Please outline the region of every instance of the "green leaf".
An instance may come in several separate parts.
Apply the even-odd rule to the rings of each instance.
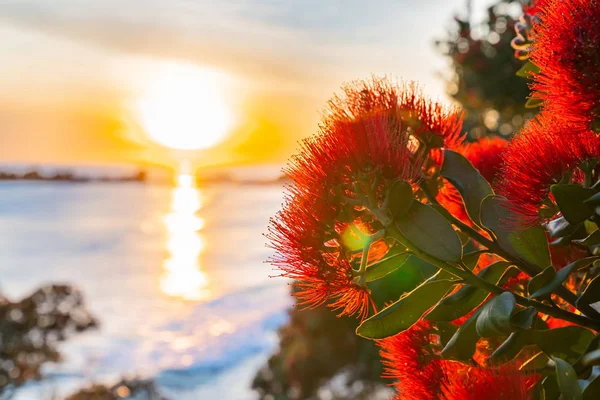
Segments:
[[[366,274],[366,278],[367,282],[371,282],[380,279],[394,271],[402,266],[407,260],[410,255],[407,251],[402,253],[394,254],[383,259],[375,263],[370,265],[367,269]]]
[[[588,385],[583,391],[582,395],[584,400],[595,400],[600,399],[600,375],[596,375],[590,380]]]
[[[529,297],[533,299],[547,296],[554,292],[559,288],[569,275],[570,273],[587,267],[595,260],[599,257],[588,257],[586,258],[580,259],[566,266],[559,270],[551,280],[545,285],[534,292]]]
[[[396,225],[404,237],[419,249],[441,261],[458,263],[462,257],[462,244],[456,232],[447,220],[435,210],[429,206],[415,201],[407,213],[395,220]]]
[[[532,330],[532,342],[536,344],[542,351],[549,356],[556,356],[574,362],[581,356],[594,337],[594,335],[591,331],[579,326],[569,326],[561,328],[538,330]]]
[[[436,280],[434,276],[397,301],[361,323],[355,332],[360,336],[371,339],[380,339],[394,335],[407,329],[420,319],[423,314],[440,300],[448,291],[448,290],[457,283],[446,280]]]
[[[448,296],[438,303],[424,318],[433,321],[452,321],[467,314],[482,303],[488,296],[488,292],[469,285],[465,285],[454,293]],[[511,263],[504,261],[498,261],[483,269],[478,276],[488,282],[496,284],[500,281],[507,271]]]
[[[521,370],[530,373],[536,373],[546,366],[549,359],[547,355],[543,352],[539,352],[534,355],[524,362],[522,364],[519,368]],[[515,333],[520,333],[519,331]]]
[[[477,343],[479,339],[476,327],[476,322],[481,311],[481,309],[479,309],[462,324],[441,352],[443,358],[464,361],[470,360],[475,352]]]
[[[549,250],[545,234],[543,228],[539,226],[535,226],[524,231],[515,231],[506,226],[512,221],[516,219],[512,213],[506,206],[507,202],[506,198],[494,195],[486,197],[482,202],[481,207],[481,221],[484,227],[493,233],[501,247],[516,257],[535,265],[542,269],[551,264]],[[529,270],[525,271],[531,275],[536,275],[540,270]]]
[[[540,72],[540,71],[539,67],[538,67],[530,61],[529,61],[523,65],[516,73],[517,76],[525,78],[530,78],[530,74],[536,74]]]
[[[497,348],[487,360],[488,363],[495,365],[504,363],[514,359],[521,351],[524,347],[531,344],[531,331],[518,331],[510,334],[506,340]]]
[[[395,218],[406,213],[410,208],[414,200],[413,190],[409,182],[400,180],[393,183],[393,184],[390,188],[386,202],[387,209],[389,210],[392,217]]]
[[[513,294],[509,292],[504,292],[490,300],[483,306],[476,323],[476,328],[477,332],[480,337],[490,337],[503,336],[508,334],[515,330],[511,323],[511,316],[516,304],[516,300]]]
[[[447,322],[437,322],[436,324],[440,338],[440,342],[442,346],[446,345],[454,335],[459,328],[457,325]]]
[[[560,391],[557,380],[555,374],[551,374],[553,375],[547,376],[543,379],[541,384],[543,391],[542,397],[540,397],[540,400],[558,400],[560,396]]]
[[[469,270],[473,270],[477,265],[482,254],[484,254],[488,251],[477,251],[473,252],[467,253],[463,255],[462,262],[466,265]]]
[[[483,177],[477,169],[462,155],[451,150],[444,150],[444,157],[440,174],[449,181],[458,190],[462,197],[467,213],[472,221],[479,225],[481,224],[480,217],[480,208],[482,200],[486,197],[494,194],[490,185]]]
[[[589,305],[600,301],[600,275],[599,275],[589,282],[585,290],[579,297],[576,302],[577,307],[585,305]]]
[[[549,266],[537,275],[530,279],[527,287],[527,291],[529,295],[533,294],[543,287],[547,285],[555,278],[556,272],[553,266]]]
[[[574,224],[585,221],[588,218],[594,213],[594,207],[584,202],[596,193],[596,191],[592,189],[583,187],[577,184],[555,184],[550,188],[556,202],[562,214],[569,223]]]
[[[542,268],[544,268],[551,264],[549,248],[545,231],[541,226],[534,226],[526,230],[520,232],[514,231],[508,233],[508,240],[515,252],[527,261],[528,261]]]
[[[511,317],[511,324],[515,327],[520,329],[525,330],[531,329],[534,323],[537,316],[537,310],[533,307],[527,307],[514,313]]]
[[[558,385],[562,394],[565,399],[576,400],[582,400],[582,392],[577,379],[577,374],[570,364],[563,360],[557,357],[551,357],[555,363],[556,374]]]
[[[581,244],[587,246],[593,246],[600,245],[600,230],[595,230],[595,231],[590,234],[590,235],[583,239],[575,240],[573,240],[573,243]]]
[[[540,107],[543,103],[543,100],[534,98],[528,98],[525,104],[525,108],[536,108]]]
[[[600,192],[595,194],[586,200],[585,199],[585,203],[593,205],[597,205],[600,204]]]

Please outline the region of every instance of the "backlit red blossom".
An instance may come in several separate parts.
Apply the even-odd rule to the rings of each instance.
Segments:
[[[530,52],[531,61],[541,69],[540,74],[534,74],[532,88],[535,92],[533,96],[544,101],[544,109],[550,110],[565,121],[583,124],[585,129],[595,126],[595,122],[600,116],[600,0],[548,0],[541,8],[540,17],[542,23],[536,24],[535,41]]]
[[[434,400],[439,399],[442,392],[442,386],[446,380],[445,361],[441,359],[434,347],[439,347],[435,334],[435,330],[432,324],[426,321],[419,321],[408,329],[394,336],[378,341],[385,370],[383,377],[395,380],[393,385],[396,390],[396,400]]]
[[[593,131],[578,131],[571,125],[545,111],[527,124],[517,136],[513,138],[502,154],[503,164],[501,176],[497,185],[499,193],[507,197],[509,201],[509,208],[515,212],[518,221],[514,221],[523,226],[528,226],[541,222],[540,211],[547,215],[554,207],[549,194],[550,186],[559,183],[566,174],[578,174],[580,167],[586,162],[600,158],[600,138]]]
[[[286,173],[292,182],[287,191],[286,200],[282,210],[271,222],[267,236],[276,253],[271,262],[281,271],[283,276],[293,279],[298,289],[295,293],[301,305],[312,307],[326,305],[339,311],[339,315],[356,315],[363,319],[374,306],[365,282],[358,272],[363,252],[347,243],[348,237],[354,236],[360,245],[360,236],[373,234],[383,226],[373,219],[364,208],[348,204],[348,199],[355,199],[370,190],[375,201],[382,202],[388,188],[398,179],[416,184],[422,174],[422,158],[409,143],[410,139],[407,127],[401,119],[390,118],[389,114],[371,112],[371,108],[365,106],[363,114],[349,114],[343,118],[332,116],[322,124],[319,134],[304,141],[300,151],[289,163]],[[375,242],[373,253],[369,253],[369,259],[380,258],[385,254],[385,245]]]
[[[427,145],[429,149],[442,148],[455,148],[463,142],[464,136],[462,129],[462,111],[456,107],[443,105],[432,101],[423,96],[419,88],[415,83],[401,84],[395,84],[387,78],[373,78],[369,80],[355,81],[343,86],[341,95],[336,96],[329,101],[323,123],[327,125],[341,121],[353,120],[368,114],[384,114],[402,123],[403,129],[407,130],[414,138]]]
[[[527,400],[531,399],[532,389],[540,376],[527,374],[519,370],[519,362],[514,362],[500,366],[488,366],[445,360],[440,355],[441,347],[439,335],[433,323],[421,320],[408,329],[394,336],[378,341],[385,369],[383,377],[394,380],[393,385],[396,391],[394,400],[502,400],[506,399]],[[475,355],[483,361],[484,357]]]
[[[459,151],[463,154],[488,182],[493,183],[501,166],[502,160],[501,154],[508,144],[506,140],[499,137],[492,138],[486,137],[487,138],[482,138],[475,142],[467,144],[461,147]]]
[[[529,15],[533,16],[538,15],[542,12],[543,9],[549,1],[550,0],[533,0],[529,6],[525,6],[524,8],[524,12]]]
[[[539,378],[539,376],[533,375],[528,375],[518,369],[518,365],[514,363],[510,363],[499,367],[467,367],[462,364],[455,363],[456,368],[448,367],[452,373],[448,375],[448,384],[443,386],[444,394],[440,398],[446,400],[503,400],[507,399],[516,400],[531,400],[533,387]]]

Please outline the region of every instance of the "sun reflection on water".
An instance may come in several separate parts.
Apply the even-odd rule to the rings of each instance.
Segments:
[[[171,208],[164,221],[167,231],[167,249],[170,255],[163,263],[163,273],[160,285],[162,291],[168,295],[189,300],[201,300],[210,297],[209,282],[206,274],[201,270],[200,257],[204,250],[205,244],[201,231],[204,226],[204,220],[197,215],[202,206],[201,193],[195,185],[193,176],[188,174],[180,174],[178,178],[178,183],[172,193]]]

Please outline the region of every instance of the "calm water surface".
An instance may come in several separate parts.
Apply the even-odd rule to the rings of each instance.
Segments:
[[[268,278],[272,268],[263,262],[270,255],[262,236],[269,219],[281,204],[281,188],[276,185],[249,185],[217,184],[196,189],[188,176],[180,176],[178,187],[130,184],[0,183],[0,290],[13,299],[26,295],[41,284],[56,282],[73,284],[83,291],[89,307],[101,323],[100,330],[77,337],[61,346],[66,358],[64,363],[46,368],[47,380],[39,385],[30,385],[16,398],[28,399],[43,398],[50,388],[64,393],[87,380],[110,380],[124,374],[156,377],[165,393],[182,398],[206,398],[213,393],[227,399],[253,399],[248,385],[254,371],[276,344],[275,330],[285,319],[285,309],[291,304],[286,281]],[[227,376],[236,375],[235,384]]]

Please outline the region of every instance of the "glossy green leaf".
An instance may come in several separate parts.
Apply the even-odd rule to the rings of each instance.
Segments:
[[[549,266],[537,275],[531,278],[528,284],[527,289],[528,294],[530,295],[537,292],[537,291],[550,283],[556,276],[556,272],[553,266]]]
[[[386,257],[379,261],[370,265],[367,269],[366,274],[366,278],[367,282],[371,282],[384,277],[402,266],[407,260],[410,255],[407,251],[402,253],[394,254]]]
[[[519,329],[526,330],[531,329],[534,323],[538,313],[534,307],[527,307],[515,312],[511,317],[511,324],[515,327]]]
[[[464,254],[462,260],[463,264],[466,265],[469,270],[473,270],[477,265],[482,254],[484,254],[488,251],[474,251],[476,252],[472,252]]]
[[[386,205],[392,217],[395,218],[406,213],[410,208],[414,200],[413,190],[409,182],[401,180],[394,182],[389,191],[388,196],[386,199]]]
[[[540,69],[535,64],[530,61],[527,61],[516,73],[517,76],[525,78],[529,78],[531,73],[532,74],[536,74],[540,72]]]
[[[570,273],[587,267],[595,260],[599,257],[589,257],[587,258],[580,259],[560,269],[550,281],[550,282],[545,285],[534,292],[529,297],[533,299],[547,296],[556,291],[562,284],[566,280]]]
[[[462,324],[441,352],[443,358],[464,361],[470,360],[475,352],[477,343],[480,337],[477,333],[476,324],[477,319],[482,309],[479,309]]]
[[[425,319],[433,321],[452,321],[467,314],[482,303],[489,295],[489,292],[477,288],[470,285],[465,285],[454,293],[448,296],[438,303],[429,313],[425,315]],[[493,284],[497,284],[502,279],[511,264],[505,261],[498,261],[483,269],[478,275],[482,279]]]
[[[595,194],[586,200],[585,199],[585,203],[593,205],[599,205],[600,203],[600,192]]]
[[[540,107],[543,103],[543,100],[534,98],[528,98],[525,104],[525,108],[536,108]]]
[[[444,157],[440,174],[449,181],[460,193],[464,203],[469,218],[478,225],[480,225],[480,208],[482,200],[489,195],[493,195],[493,191],[489,183],[483,177],[477,169],[462,155],[451,150],[444,150]]]
[[[583,400],[596,400],[600,399],[600,375],[595,375],[589,382],[586,388],[584,389],[582,394]]]
[[[553,356],[560,357],[571,362],[575,362],[585,350],[594,337],[594,334],[589,330],[579,326],[569,326],[561,328],[540,330],[532,330],[532,342],[536,344],[540,349],[549,356]]]
[[[575,240],[573,240],[573,243],[581,244],[587,246],[593,246],[600,245],[600,230],[595,230],[595,231],[590,234],[590,235],[583,239]]]
[[[591,216],[594,212],[594,207],[584,202],[597,192],[592,189],[583,187],[577,184],[557,184],[551,186],[551,191],[558,206],[562,214],[567,221],[572,224],[576,224],[585,220]]]
[[[493,365],[501,364],[513,360],[522,350],[525,346],[530,345],[532,340],[530,331],[518,331],[510,334],[506,340],[494,351],[487,361]]]
[[[462,244],[456,232],[447,220],[435,210],[431,207],[415,200],[410,208],[408,212],[395,220],[396,225],[404,237],[415,246],[424,252],[442,261],[458,263],[462,257]]]
[[[516,254],[522,257],[527,261],[540,267],[541,268],[545,268],[551,264],[551,260],[548,243],[545,231],[541,226],[534,226],[523,231],[512,231],[508,233],[508,240],[512,247],[516,252]]]
[[[421,316],[441,299],[456,282],[445,280],[436,280],[434,276],[409,293],[403,296],[397,301],[361,323],[355,332],[360,336],[371,339],[380,339],[394,335],[407,329],[420,319]]]
[[[442,346],[445,346],[455,334],[460,327],[456,325],[448,322],[437,322],[436,324],[440,338],[440,342]]]
[[[516,219],[512,212],[506,207],[507,200],[503,197],[494,195],[486,197],[481,204],[481,219],[483,226],[493,233],[501,247],[516,257],[539,267],[539,269],[525,271],[531,275],[535,275],[540,271],[550,265],[550,255],[545,233],[542,227],[536,226],[524,231],[516,231],[509,226],[510,222]]]
[[[556,376],[560,391],[565,399],[576,400],[582,400],[582,392],[577,379],[577,374],[571,365],[565,361],[557,357],[552,357],[553,361],[555,362]]]
[[[509,292],[505,292],[491,299],[482,307],[481,312],[477,320],[476,325],[477,332],[480,337],[494,337],[507,335],[516,329],[511,325],[511,316],[516,304],[516,300],[513,294]]]
[[[541,383],[542,393],[542,397],[539,398],[539,400],[558,400],[561,394],[555,374],[553,374],[543,378]]]
[[[589,305],[600,301],[600,275],[599,275],[589,282],[583,293],[579,297],[576,303],[577,307],[585,305]]]
[[[539,352],[532,356],[524,362],[523,362],[519,368],[520,370],[531,373],[537,373],[543,368],[547,365],[549,358],[544,352]]]

